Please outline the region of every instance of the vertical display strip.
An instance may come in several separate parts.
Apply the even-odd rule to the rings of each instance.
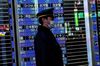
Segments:
[[[13,4],[12,0],[8,0],[9,6],[9,12],[10,20],[9,18],[10,26],[10,30],[11,38],[12,50],[12,57],[13,65],[11,66],[17,66],[16,61],[17,60],[16,57],[17,55],[16,54],[15,43],[16,45],[15,40],[14,25],[14,19],[13,14],[14,10],[13,12],[13,7],[11,6],[13,6],[12,2]]]
[[[95,43],[95,48],[94,46],[95,50],[95,54],[96,66],[100,66],[100,0],[95,0],[97,8],[96,6],[96,8],[97,12],[96,10],[97,22],[97,23],[96,27],[97,25],[96,29],[98,29],[98,33],[97,31],[98,34],[97,37],[98,35],[98,42]]]
[[[75,22],[75,26],[78,27],[79,26],[78,21],[78,12],[77,11],[79,10],[75,9],[74,10],[74,14]]]
[[[89,5],[89,9],[90,15],[89,14],[90,19],[91,29],[90,28],[91,32],[91,39],[92,37],[91,41],[92,42],[91,45],[92,50],[91,48],[92,54],[92,59],[90,60],[94,60],[93,61],[92,65],[95,66],[100,66],[100,61],[99,48],[99,40],[98,35],[99,37],[98,30],[98,18],[97,14],[98,16],[96,9],[97,11],[97,6],[96,8],[97,4],[96,6],[96,0],[90,0],[89,3],[90,7]],[[91,66],[91,65],[90,64],[90,66]]]
[[[9,11],[8,13],[9,7],[8,0],[0,0],[0,66],[12,66],[13,62],[12,61],[12,50],[11,39],[10,28],[9,24],[10,26],[9,21],[10,23],[9,19],[10,17],[9,16]]]
[[[67,25],[67,29],[66,27],[64,28],[68,30],[65,30],[66,34],[66,46],[67,50],[66,48],[67,54],[66,53],[67,57],[67,62],[66,66],[88,66],[88,53],[87,48],[86,37],[86,33],[85,22],[84,7],[85,3],[84,5],[84,0],[64,0],[63,3],[64,3],[63,5],[64,9],[64,13],[65,25]]]
[[[38,29],[36,29],[38,24],[36,16],[36,14],[38,11],[38,1],[36,0],[32,1],[34,0],[29,1],[31,0],[23,0],[25,1],[21,0],[17,0],[16,3],[16,8],[17,6],[16,11],[17,18],[16,16],[16,19],[18,28],[17,26],[18,33],[17,31],[18,38],[17,36],[18,42],[18,51],[19,55],[18,53],[20,60],[19,58],[19,62],[20,66],[36,66],[35,56],[34,47],[34,43],[33,45],[34,41],[34,36],[37,30]]]
[[[91,38],[91,32],[90,28],[91,30],[90,24],[91,24],[89,20],[89,10],[87,9],[89,9],[88,5],[89,7],[88,0],[84,0],[84,7],[85,17],[85,21],[86,33],[86,39],[87,45],[88,57],[88,64],[89,62],[88,66],[94,66],[93,63],[92,48],[93,46],[92,47]]]

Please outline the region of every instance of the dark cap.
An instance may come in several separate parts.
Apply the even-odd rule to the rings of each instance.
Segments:
[[[42,11],[40,11],[37,15],[37,17],[40,18],[45,16],[49,16],[54,18],[53,12],[54,8],[48,8],[50,9],[46,9]]]

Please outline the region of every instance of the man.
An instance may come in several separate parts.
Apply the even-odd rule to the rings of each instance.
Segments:
[[[39,23],[42,24],[38,27],[38,31],[34,39],[34,43],[36,58],[36,65],[39,66],[63,66],[62,56],[62,52],[59,45],[56,40],[53,34],[50,30],[52,26],[51,25],[53,18],[54,20],[53,11],[55,9],[51,8],[49,9],[47,9],[42,11],[37,14],[38,20],[39,18]]]

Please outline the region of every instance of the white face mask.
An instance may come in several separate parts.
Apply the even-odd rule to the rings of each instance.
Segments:
[[[50,24],[48,25],[50,29],[54,27],[54,21],[50,21]]]

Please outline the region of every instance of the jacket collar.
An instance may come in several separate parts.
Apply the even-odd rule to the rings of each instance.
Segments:
[[[40,30],[45,31],[50,31],[50,29],[44,26],[40,25],[38,27],[38,31],[42,31]]]

